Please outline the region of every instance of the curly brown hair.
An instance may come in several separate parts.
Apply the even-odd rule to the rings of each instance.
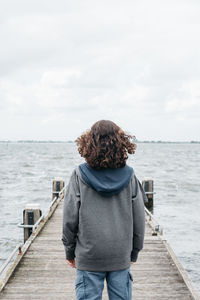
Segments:
[[[86,162],[92,167],[96,169],[114,168],[120,168],[126,166],[126,161],[128,157],[127,153],[134,154],[136,149],[136,145],[133,141],[135,140],[135,136],[130,135],[125,133],[122,129],[113,122],[109,120],[100,120],[93,125],[90,130],[87,131],[77,138],[76,141],[80,155],[85,158]]]

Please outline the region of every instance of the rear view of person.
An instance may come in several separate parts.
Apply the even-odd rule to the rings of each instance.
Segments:
[[[65,250],[67,263],[72,267],[76,269],[76,282],[75,284],[77,300],[101,300],[104,286],[104,280],[106,278],[108,294],[110,300],[128,300],[132,299],[132,288],[133,278],[130,268],[130,264],[137,261],[139,251],[143,248],[145,225],[144,203],[147,199],[141,185],[134,172],[133,168],[127,165],[128,154],[134,154],[136,147],[133,136],[126,134],[121,128],[111,121],[106,120],[102,120],[97,122],[87,131],[76,140],[80,155],[85,158],[86,162],[75,168],[69,181],[64,200],[63,217],[63,230],[62,239]]]

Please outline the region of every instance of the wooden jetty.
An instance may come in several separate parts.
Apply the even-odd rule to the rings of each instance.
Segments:
[[[66,263],[64,249],[61,239],[62,231],[62,217],[64,190],[54,201],[46,217],[42,218],[38,225],[22,247],[12,263],[6,271],[5,275],[0,284],[0,299],[6,300],[13,299],[23,299],[68,300],[75,300],[75,290],[74,286],[75,278],[75,269],[73,269]],[[198,292],[194,288],[185,271],[167,242],[163,237],[151,214],[146,211],[146,231],[144,247],[140,254],[137,263],[131,264],[131,270],[134,279],[133,286],[133,300],[156,300],[175,299],[179,300],[200,299]],[[103,300],[108,299],[105,284],[103,295]]]

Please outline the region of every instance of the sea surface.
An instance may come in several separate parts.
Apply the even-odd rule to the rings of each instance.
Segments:
[[[146,177],[151,177],[154,181],[154,189],[156,193],[154,197],[154,213],[155,217],[164,229],[164,235],[172,247],[197,289],[200,290],[200,144],[186,143],[138,143],[135,155],[129,157],[128,164],[134,168],[137,177],[141,181]],[[56,177],[61,177],[67,183],[74,167],[83,161],[77,150],[76,144],[72,143],[27,143],[12,142],[8,143],[0,143],[0,261],[0,265],[3,263],[18,243],[23,243],[23,230],[16,225],[22,221],[22,213],[27,203],[39,203],[43,213],[47,210],[52,198],[52,180]]]

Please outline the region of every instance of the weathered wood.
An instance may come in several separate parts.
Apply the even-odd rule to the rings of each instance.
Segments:
[[[36,203],[28,203],[23,211],[23,224],[26,225],[34,225],[40,217],[42,213],[40,209],[40,205]],[[32,228],[24,228],[24,244],[27,241],[32,232]]]
[[[52,183],[52,200],[56,197],[58,197],[59,193],[63,188],[64,186],[64,182],[61,178],[57,177],[56,179],[55,177]]]
[[[30,246],[32,244],[36,237],[38,237],[40,232],[51,217],[63,197],[63,193],[61,196],[61,197],[56,200],[50,208],[47,215],[46,216],[40,223],[34,232],[28,239],[21,249],[21,253],[17,255],[17,256],[14,261],[9,267],[5,275],[1,281],[0,282],[0,298],[2,297],[1,295],[2,293],[1,292],[10,278],[15,272],[20,262],[26,253]]]
[[[153,188],[154,190],[153,180],[149,178],[147,178],[142,181],[142,186],[144,190],[147,194],[147,196],[148,202],[144,204],[146,205],[145,206],[151,211],[153,211]]]
[[[51,218],[40,231],[19,263],[0,295],[0,299],[33,300],[39,299],[58,300],[75,300],[75,290],[74,286],[75,278],[75,270],[71,268],[66,264],[65,259],[64,248],[61,240],[62,226],[62,213],[63,201],[62,199]],[[175,299],[179,300],[200,299],[198,294],[193,293],[194,290],[189,279],[185,277],[184,271],[177,263],[165,240],[160,236],[152,236],[152,230],[147,221],[144,248],[139,255],[138,262],[130,266],[134,278],[133,287],[133,299],[138,300],[164,300]],[[104,284],[103,300],[107,300],[106,283]]]

